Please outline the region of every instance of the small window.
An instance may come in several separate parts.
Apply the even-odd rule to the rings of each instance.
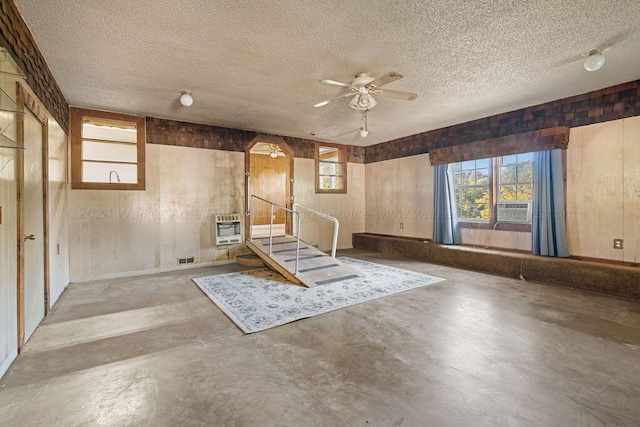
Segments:
[[[347,193],[347,163],[346,146],[334,144],[322,143],[316,143],[315,151],[316,193]]]
[[[72,188],[81,189],[145,190],[145,119],[144,117],[73,108],[71,112]]]

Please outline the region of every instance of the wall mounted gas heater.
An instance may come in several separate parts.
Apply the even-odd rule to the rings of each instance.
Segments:
[[[215,216],[216,245],[225,245],[241,243],[242,241],[242,231],[241,214],[220,214]]]

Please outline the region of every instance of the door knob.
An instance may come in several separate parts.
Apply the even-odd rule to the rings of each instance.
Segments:
[[[29,234],[31,235],[25,235],[24,239],[25,241],[28,240],[35,240],[36,238],[34,234]]]

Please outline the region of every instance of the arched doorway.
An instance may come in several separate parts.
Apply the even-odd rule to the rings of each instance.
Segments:
[[[284,206],[290,209],[293,202],[294,153],[282,137],[266,136],[256,136],[247,146],[245,153],[245,195],[247,214],[251,209],[251,195],[255,195]],[[256,202],[254,208],[256,212],[251,212],[253,217],[254,231],[258,233],[268,230],[270,222],[270,208],[268,204],[261,202]],[[276,230],[290,234],[292,230],[291,215],[277,208],[274,212],[274,223]],[[250,222],[248,217],[245,223],[245,239],[250,237]]]

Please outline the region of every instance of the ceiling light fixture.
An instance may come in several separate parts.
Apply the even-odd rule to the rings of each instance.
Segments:
[[[182,92],[181,90],[180,102],[183,106],[188,107],[192,105],[194,101],[193,98],[192,93],[191,91],[183,90]]]
[[[599,70],[603,66],[605,62],[605,58],[600,50],[594,49],[583,53],[582,56],[586,57],[584,64],[584,68],[588,71],[595,71]]]
[[[274,159],[278,157],[278,146],[273,144],[270,144],[270,151],[269,156]]]

